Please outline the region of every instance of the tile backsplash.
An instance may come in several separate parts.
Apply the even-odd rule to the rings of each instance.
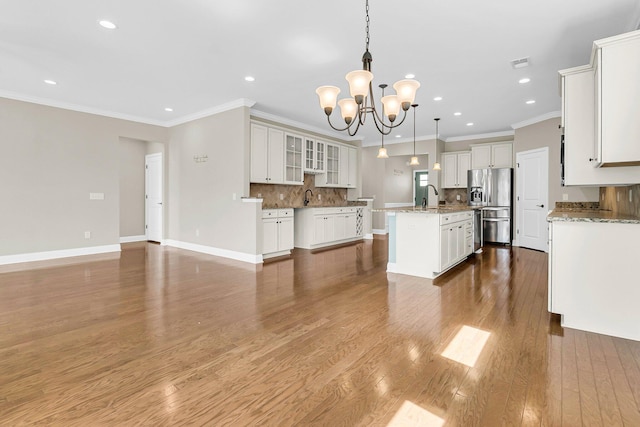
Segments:
[[[442,200],[444,200],[447,205],[467,205],[467,189],[463,188],[455,189],[443,189],[443,195]],[[457,196],[460,196],[460,200],[457,200]]]
[[[640,183],[632,186],[616,187],[600,187],[600,204],[603,209],[609,210],[626,215],[632,215],[640,217]],[[629,200],[629,196],[630,192],[632,197],[632,201]]]
[[[309,196],[310,202],[308,206],[342,206],[347,204],[347,189],[343,188],[317,188],[315,185],[315,175],[309,174],[304,174],[304,185],[257,184],[250,184],[250,197],[263,197],[263,208],[298,207],[303,207],[304,194],[307,189],[312,190],[313,196]],[[279,200],[282,193],[283,200]],[[322,196],[319,201],[318,195]]]

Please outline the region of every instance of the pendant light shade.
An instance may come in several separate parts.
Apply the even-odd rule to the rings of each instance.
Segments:
[[[441,167],[439,162],[435,162],[434,165],[433,170],[436,171],[441,171]]]
[[[378,151],[377,158],[381,158],[385,159],[389,157],[387,153],[387,150],[384,146],[384,134],[382,134],[381,139],[381,146]]]
[[[412,166],[418,166],[420,164],[417,156],[412,156],[409,165]]]

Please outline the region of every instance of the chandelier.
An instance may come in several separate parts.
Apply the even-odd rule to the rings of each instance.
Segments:
[[[414,101],[416,92],[420,85],[418,81],[410,79],[401,80],[392,85],[397,94],[384,96],[384,89],[387,85],[380,85],[382,92],[381,102],[383,107],[383,117],[379,114],[374,101],[372,86],[373,75],[371,71],[372,56],[369,51],[369,1],[366,0],[366,48],[362,58],[363,69],[349,72],[345,77],[349,84],[351,98],[337,99],[340,89],[334,86],[321,86],[316,91],[320,101],[320,105],[327,116],[328,122],[332,129],[339,131],[347,131],[350,136],[354,136],[361,125],[365,123],[367,114],[371,113],[375,126],[381,134],[388,135],[392,129],[401,125],[404,121],[408,111]],[[342,117],[346,123],[346,127],[340,128],[333,125],[330,117],[336,105],[336,101],[339,105]],[[399,122],[395,123],[401,108],[404,114]],[[388,122],[384,120],[385,116]]]

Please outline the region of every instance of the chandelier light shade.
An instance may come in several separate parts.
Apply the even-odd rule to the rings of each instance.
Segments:
[[[436,154],[437,152],[437,144],[439,137],[439,130],[438,125],[440,118],[434,118],[434,120],[436,124]],[[433,169],[435,171],[441,171],[441,167],[440,163],[436,161],[434,164]]]
[[[416,133],[415,129],[416,123],[416,107],[418,107],[418,104],[412,104],[411,107],[413,107],[414,114],[414,118],[413,141],[413,156],[411,157],[409,165],[412,166],[417,166],[420,164],[416,155]]]
[[[372,87],[373,75],[371,71],[372,56],[369,51],[369,1],[366,0],[366,27],[365,52],[362,57],[362,69],[349,72],[345,77],[349,85],[349,91],[351,98],[347,98],[337,101],[340,89],[334,86],[321,86],[316,90],[321,106],[327,117],[328,122],[331,128],[338,131],[347,131],[350,136],[354,136],[360,127],[365,124],[367,114],[371,114],[373,122],[380,133],[386,135],[404,122],[408,111],[415,99],[416,92],[420,85],[418,81],[411,79],[401,80],[392,85],[397,94],[384,96],[384,89],[388,86],[384,84],[378,85],[382,90],[381,104],[383,108],[382,115],[376,107]],[[336,127],[331,121],[331,115],[336,106],[336,102],[340,108],[342,117],[346,125],[345,127]],[[401,109],[404,113],[402,119],[396,122]]]

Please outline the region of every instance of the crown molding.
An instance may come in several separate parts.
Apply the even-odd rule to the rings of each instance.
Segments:
[[[47,106],[57,108],[96,115],[146,124],[166,127],[165,123],[157,120],[149,119],[136,116],[89,107],[76,104],[57,101],[50,99],[26,95],[13,92],[0,90],[0,97]]]
[[[508,136],[513,136],[515,131],[511,130],[509,131],[504,131],[494,132],[482,134],[469,135],[456,137],[447,138],[444,142],[451,142],[462,141],[483,139],[503,137]]]
[[[168,127],[172,127],[193,121],[202,118],[243,107],[252,108],[256,102],[252,100],[244,98],[241,98],[236,100],[190,114],[168,121],[164,122],[163,126]]]
[[[345,138],[345,134],[340,134],[336,132],[332,132],[328,131],[324,128],[320,128],[300,122],[252,108],[251,111],[251,116],[262,119],[275,122],[287,126],[301,129],[302,130],[315,133],[340,140],[345,141],[363,141],[364,137],[349,137]]]
[[[524,121],[513,124],[510,126],[515,130],[527,126],[538,123],[549,119],[561,117],[561,111],[554,111]]]

